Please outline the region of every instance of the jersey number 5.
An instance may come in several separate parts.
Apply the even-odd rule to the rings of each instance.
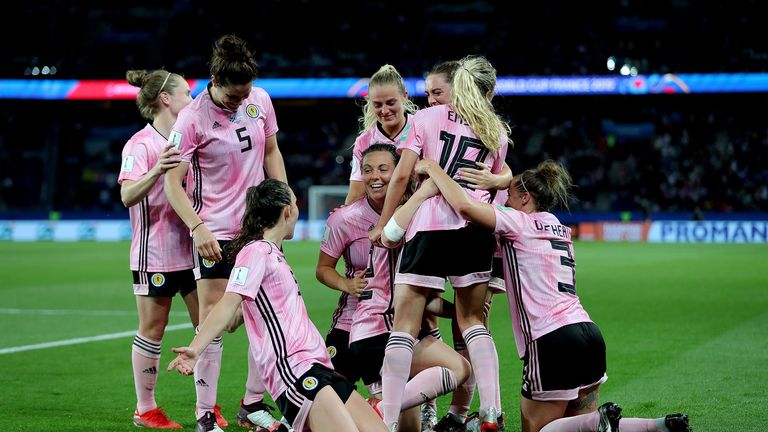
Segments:
[[[571,268],[570,269],[572,284],[568,284],[560,281],[558,281],[558,290],[561,292],[565,292],[571,294],[576,295],[575,268],[575,261],[567,242],[556,240],[550,240],[553,249],[557,250],[566,251],[567,256],[560,256],[560,261],[561,265]]]
[[[247,142],[247,145],[245,147],[241,148],[241,152],[245,152],[250,150],[254,147],[252,147],[252,142],[250,136],[247,135],[243,136],[242,134],[247,131],[247,127],[243,127],[236,130],[237,135],[240,142]]]
[[[445,131],[441,131],[440,135],[440,139],[443,143],[443,147],[440,159],[440,166],[445,170],[449,177],[454,177],[459,168],[469,168],[478,169],[476,163],[485,159],[489,151],[480,140],[472,137],[461,136],[458,143],[458,148],[451,159],[450,156],[456,140],[456,136]],[[478,149],[478,154],[474,160],[464,158],[469,148],[474,148]],[[467,181],[463,180],[456,180],[463,187],[467,187]]]

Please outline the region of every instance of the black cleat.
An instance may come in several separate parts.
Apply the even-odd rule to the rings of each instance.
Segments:
[[[464,432],[467,430],[466,423],[460,421],[457,417],[450,413],[448,413],[440,419],[434,427],[433,430],[435,432]]]
[[[619,432],[619,424],[621,417],[621,413],[622,409],[616,403],[609,402],[602,405],[597,409],[600,416],[600,419],[598,428],[598,432]]]
[[[689,424],[689,419],[686,414],[678,413],[666,415],[664,423],[667,428],[668,428],[670,432],[691,432],[692,430]]]

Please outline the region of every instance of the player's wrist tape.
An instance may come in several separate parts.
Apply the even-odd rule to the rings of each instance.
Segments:
[[[384,228],[383,232],[386,237],[393,242],[399,242],[402,238],[406,232],[406,230],[400,227],[393,216],[389,221]]]

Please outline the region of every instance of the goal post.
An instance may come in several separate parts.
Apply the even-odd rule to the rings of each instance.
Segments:
[[[330,213],[334,209],[344,204],[349,189],[349,185],[317,185],[309,187],[308,204],[308,218],[310,222],[324,222]]]

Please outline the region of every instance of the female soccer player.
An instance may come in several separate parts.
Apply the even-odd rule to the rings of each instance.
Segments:
[[[326,234],[322,243],[317,272],[318,280],[332,288],[343,290],[359,298],[352,320],[347,364],[351,366],[348,377],[352,383],[361,378],[371,394],[380,399],[381,387],[381,370],[385,349],[393,323],[393,275],[400,248],[372,247],[367,235],[369,230],[377,221],[384,202],[389,181],[398,161],[396,149],[392,144],[378,143],[372,145],[363,152],[362,159],[363,182],[366,189],[366,196],[334,212],[327,221]],[[426,398],[431,400],[454,389],[465,380],[470,371],[469,363],[442,342],[430,335],[425,335],[414,349],[414,360],[409,374],[414,378],[406,385],[404,398],[401,409],[406,410],[420,405]],[[336,264],[343,255],[347,269],[345,277],[335,272]]]
[[[458,177],[468,182],[471,187],[477,189],[495,190],[494,203],[505,204],[507,197],[506,190],[512,178],[512,173],[506,162],[501,172],[497,175],[490,172],[490,167],[479,162],[478,167],[463,167],[458,170]],[[466,418],[473,398],[476,384],[472,374],[467,382],[452,393],[452,399],[448,413],[432,426],[435,432],[453,432],[459,430],[464,430]],[[425,92],[430,106],[450,104],[451,100],[453,76],[460,62],[451,60],[436,64],[427,75],[425,81]],[[504,293],[505,289],[502,273],[501,253],[498,245],[493,259],[491,279],[485,299],[483,320],[484,326],[488,329],[489,316],[492,302],[493,294]],[[454,349],[468,359],[469,354],[455,320],[452,326],[453,333]],[[497,423],[503,425],[504,420],[501,408],[500,394],[497,403],[498,414]],[[436,420],[436,412],[430,413],[422,409],[422,419]],[[437,326],[436,318],[428,318],[433,329]],[[423,421],[423,430],[431,423],[428,421]]]
[[[167,366],[186,375],[191,374],[202,352],[227,326],[241,306],[251,349],[261,371],[270,394],[279,395],[276,400],[280,409],[297,432],[311,431],[385,431],[385,427],[375,412],[344,378],[334,372],[321,336],[310,320],[293,272],[281,250],[283,240],[292,238],[298,215],[295,197],[286,183],[269,178],[258,186],[248,188],[245,213],[240,234],[232,241],[231,256],[236,254],[233,271],[224,294],[199,329],[199,333],[188,347],[173,348],[180,355]]]
[[[414,114],[419,109],[409,98],[403,78],[393,65],[385,64],[371,77],[368,86],[368,93],[360,122],[362,131],[356,140],[353,149],[352,171],[350,177],[350,186],[345,204],[349,204],[363,196],[365,192],[361,173],[362,154],[372,143],[387,143],[400,147],[402,143],[402,137],[411,117],[407,114]]]
[[[490,205],[470,199],[459,185],[443,172],[441,166],[425,159],[417,164],[416,172],[430,177],[445,199],[462,216],[483,227],[494,230],[502,245],[505,277],[514,332],[519,355],[524,362],[521,398],[522,430],[528,432],[622,431],[627,432],[690,432],[687,415],[671,414],[659,419],[621,419],[621,408],[610,402],[598,407],[599,386],[607,380],[605,346],[601,333],[582,306],[576,293],[575,264],[570,228],[565,226],[549,211],[559,203],[567,207],[572,178],[561,164],[546,160],[536,168],[527,170],[513,179],[509,189],[508,207]],[[398,225],[408,221],[398,219]]]
[[[286,173],[276,137],[278,129],[271,98],[263,89],[252,86],[257,72],[257,65],[243,40],[233,35],[226,35],[216,40],[210,65],[211,83],[189,106],[180,113],[169,140],[180,147],[181,163],[166,174],[165,191],[169,201],[191,232],[197,254],[196,274],[200,307],[200,323],[204,322],[208,314],[224,293],[233,264],[222,253],[236,234],[245,209],[245,192],[248,187],[258,185],[266,176],[286,182]],[[216,392],[222,357],[222,340],[217,336],[203,353],[195,371],[198,421],[215,410]],[[249,369],[245,396],[237,416],[240,424],[247,427],[277,427],[278,423],[268,412],[262,400],[264,389],[254,360],[248,356]],[[224,427],[226,422],[220,415],[215,415],[220,427]],[[181,186],[186,176],[187,193]]]
[[[396,278],[395,325],[387,346],[383,372],[383,404],[385,423],[392,426],[396,421],[395,414],[400,405],[412,358],[413,347],[430,290],[442,291],[447,277],[456,291],[456,317],[468,349],[480,391],[481,413],[485,430],[497,430],[498,359],[492,338],[483,325],[483,306],[491,271],[491,264],[495,242],[491,232],[466,222],[440,197],[429,198],[417,211],[409,227]],[[454,75],[451,105],[440,105],[421,110],[414,115],[413,124],[406,133],[400,162],[393,174],[380,220],[369,234],[369,240],[380,245],[381,232],[400,201],[416,161],[420,157],[438,161],[452,177],[462,167],[482,162],[492,167],[492,174],[500,172],[506,155],[509,127],[496,114],[490,101],[495,87],[495,71],[488,61],[481,57],[469,57],[462,60]],[[490,201],[490,194],[485,190],[467,189],[474,199]],[[471,254],[454,253],[453,248],[459,244]]]
[[[191,101],[189,84],[179,75],[163,70],[148,72],[144,70],[131,70],[126,73],[129,84],[140,88],[136,102],[142,116],[151,122],[129,139],[122,152],[122,164],[118,182],[121,186],[121,199],[129,211],[132,230],[130,265],[133,275],[133,284],[139,318],[139,328],[132,346],[132,362],[137,400],[133,421],[136,426],[163,429],[179,429],[180,425],[170,420],[156,402],[154,394],[161,351],[161,344],[174,295],[180,292],[186,304],[193,324],[198,324],[198,302],[193,273],[192,246],[186,228],[174,212],[163,193],[162,178],[166,171],[179,165],[178,151],[167,145],[167,138],[180,111]]]

